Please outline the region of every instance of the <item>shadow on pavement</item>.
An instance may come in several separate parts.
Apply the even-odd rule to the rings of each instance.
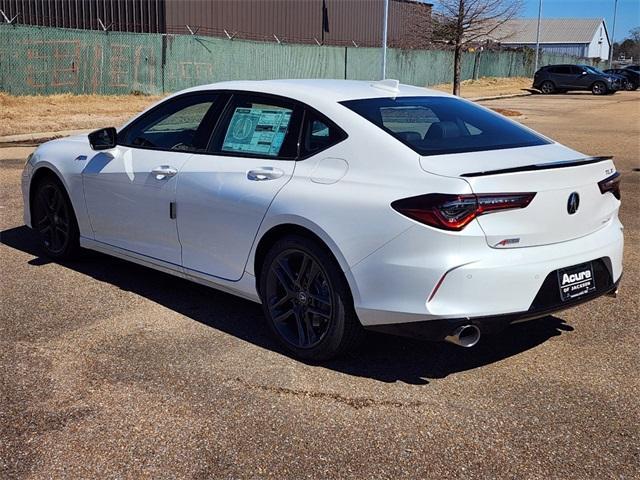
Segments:
[[[477,346],[471,349],[465,349],[444,343],[432,343],[368,332],[362,347],[347,357],[323,363],[322,367],[348,374],[388,382],[400,381],[411,384],[427,384],[429,379],[443,378],[451,374],[472,369],[496,362],[532,348],[565,331],[573,331],[572,327],[557,317],[548,317],[534,321],[512,326],[500,334],[483,337]],[[149,299],[196,321],[261,347],[288,355],[272,337],[265,324],[260,306],[252,302],[157,271],[98,253],[87,251],[79,261],[60,264],[63,266]],[[33,266],[41,266],[53,262],[44,256],[36,237],[29,228],[22,226],[0,232],[0,243],[34,256],[28,263]]]

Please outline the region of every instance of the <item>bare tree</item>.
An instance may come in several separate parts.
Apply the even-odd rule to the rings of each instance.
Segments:
[[[522,6],[522,0],[438,0],[434,21],[434,37],[447,41],[454,45],[454,66],[453,93],[458,96],[460,92],[460,80],[462,52],[469,44],[491,38],[496,41],[495,35],[503,24],[518,15]]]

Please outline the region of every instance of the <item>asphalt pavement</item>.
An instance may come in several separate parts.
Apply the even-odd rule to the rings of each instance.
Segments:
[[[363,348],[349,357],[316,366],[289,357],[271,340],[258,305],[220,292],[97,253],[87,253],[77,262],[58,264],[44,257],[31,231],[22,225],[20,171],[31,147],[0,147],[0,478],[167,478],[504,478],[535,479],[638,478],[640,470],[640,257],[640,151],[640,92],[624,92],[600,98],[586,94],[523,97],[488,101],[483,104],[523,112],[522,122],[588,155],[613,155],[622,176],[622,220],[625,225],[624,277],[618,299],[604,298],[540,320],[514,326],[496,337],[485,336],[474,349],[371,334]]]

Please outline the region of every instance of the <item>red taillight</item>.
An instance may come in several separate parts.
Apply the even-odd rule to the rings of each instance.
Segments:
[[[406,216],[422,223],[438,228],[457,231],[461,230],[475,218],[480,215],[503,210],[521,208],[528,206],[535,196],[535,193],[512,193],[504,194],[466,194],[462,195],[442,194],[430,194],[407,198],[395,201],[391,204],[392,208]]]
[[[611,192],[617,199],[621,199],[620,186],[620,181],[621,179],[618,171],[609,177],[597,183],[602,194],[609,192]]]

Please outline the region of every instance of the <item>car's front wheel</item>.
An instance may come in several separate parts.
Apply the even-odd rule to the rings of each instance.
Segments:
[[[58,180],[51,178],[45,178],[36,185],[34,194],[32,198],[32,227],[38,232],[43,248],[48,256],[55,259],[66,260],[73,258],[79,252],[79,230],[73,208],[64,188]]]
[[[637,89],[638,88],[638,84],[637,84],[631,80],[626,80],[624,84],[624,86],[625,90],[629,91],[633,91]]]
[[[593,95],[603,95],[607,93],[607,88],[604,82],[595,82],[592,86],[591,90]]]
[[[361,327],[354,310],[351,294],[344,275],[336,261],[323,245],[312,239],[292,234],[277,241],[266,255],[262,266],[259,285],[264,314],[271,329],[282,345],[299,357],[309,360],[324,360],[338,356],[354,347],[361,335]]]
[[[555,86],[552,82],[547,80],[542,83],[540,89],[543,94],[551,94],[555,92],[556,91]]]

